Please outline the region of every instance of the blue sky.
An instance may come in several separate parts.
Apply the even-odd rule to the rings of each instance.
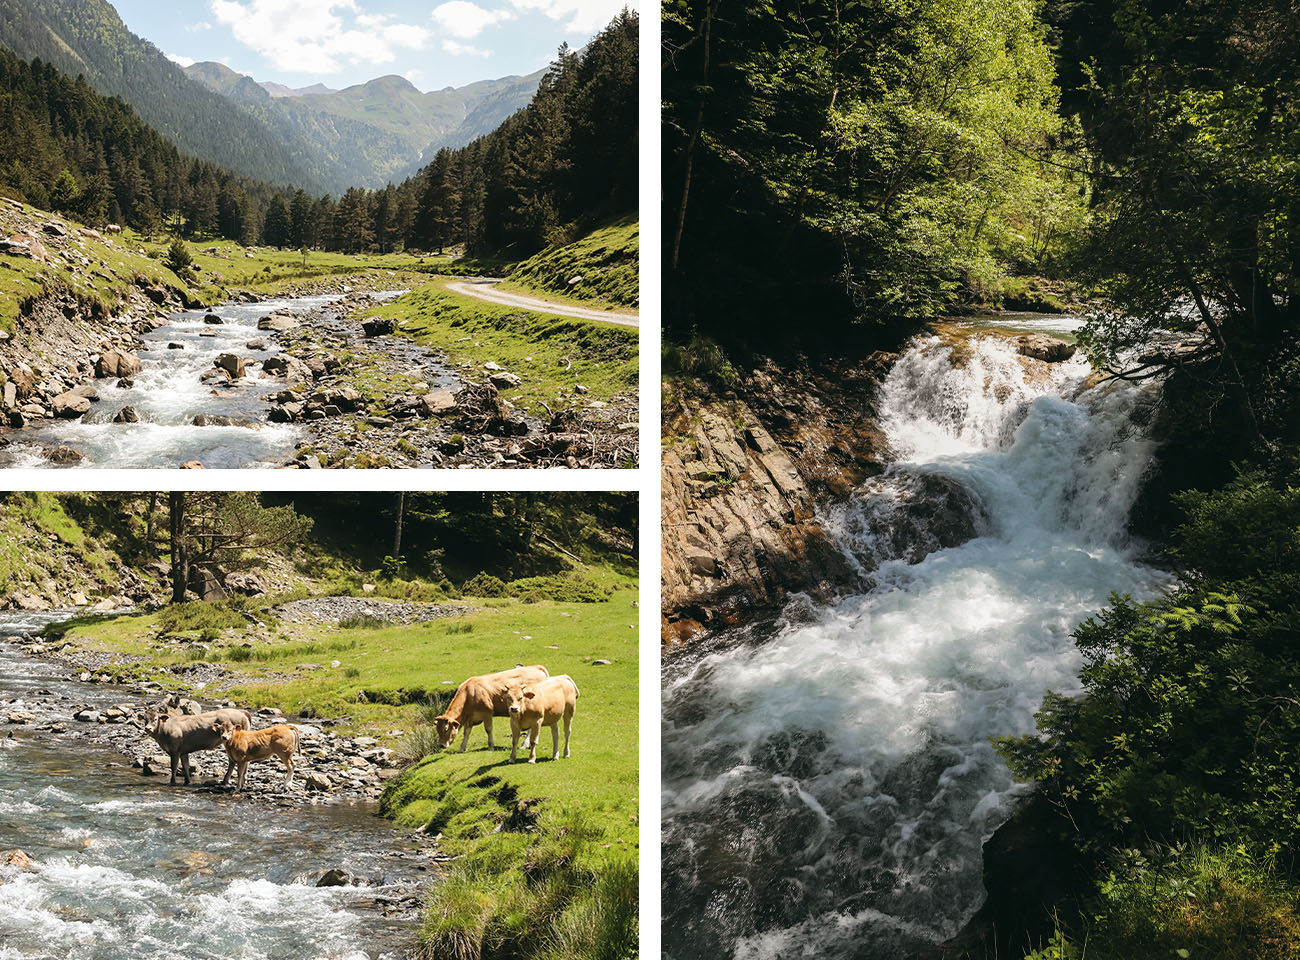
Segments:
[[[625,5],[626,0],[324,0],[173,0],[163,5],[154,0],[111,0],[128,27],[182,64],[200,60],[217,60],[260,81],[275,81],[297,88],[319,82],[337,89],[388,74],[404,75],[422,91],[462,85],[478,80],[531,72],[548,64],[561,42],[580,47]]]

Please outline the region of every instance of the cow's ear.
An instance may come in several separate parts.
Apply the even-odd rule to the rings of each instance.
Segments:
[[[528,699],[532,699],[535,698],[535,692],[531,690],[523,692],[523,696]]]
[[[458,728],[460,725],[459,721],[454,719],[449,721],[451,727],[454,729]]]

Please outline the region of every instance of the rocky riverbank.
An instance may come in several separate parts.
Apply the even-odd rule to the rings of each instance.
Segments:
[[[893,355],[878,352],[859,362],[801,360],[790,365],[763,359],[728,389],[696,381],[666,382],[663,415],[663,634],[665,642],[687,641],[701,631],[776,611],[787,594],[807,590],[826,599],[858,584],[859,574],[827,534],[817,508],[821,501],[844,496],[866,478],[881,472],[888,455],[872,406],[875,385],[888,369]]]

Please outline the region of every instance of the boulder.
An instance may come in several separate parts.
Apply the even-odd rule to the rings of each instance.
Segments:
[[[491,374],[489,377],[490,382],[499,390],[520,386],[522,380],[518,375],[507,372],[497,372]]]
[[[253,350],[263,350],[267,349],[267,341],[262,338],[256,338],[245,343],[246,349]]]
[[[259,319],[257,326],[258,330],[283,332],[293,329],[299,325],[298,319],[294,315],[283,313],[273,313]]]
[[[396,328],[395,321],[389,318],[382,318],[374,317],[362,320],[362,328],[366,337],[373,337],[393,333]]]
[[[3,404],[6,409],[12,409],[16,407],[17,403],[17,389],[14,383],[6,381],[4,385],[3,392]]]
[[[250,426],[249,421],[224,415],[206,414],[197,414],[192,421],[192,425],[201,427],[214,426],[232,426],[241,427]]]
[[[131,354],[115,350],[109,350],[100,356],[95,365],[96,376],[102,378],[113,377],[117,378],[134,376],[142,371],[142,363],[139,358]]]
[[[14,385],[18,399],[24,399],[31,396],[35,389],[37,381],[33,370],[25,364],[19,363],[6,372],[8,381]]]
[[[317,887],[345,886],[350,885],[354,882],[354,878],[345,870],[334,868],[326,871],[319,879],[316,884]]]
[[[203,317],[203,323],[210,325],[219,325],[224,324],[224,320],[219,316],[213,313],[209,313]]]
[[[58,395],[50,402],[54,415],[60,418],[75,419],[89,411],[92,402],[87,398],[69,391]]]
[[[456,411],[458,405],[454,395],[451,391],[444,390],[427,393],[418,400],[418,412],[423,416],[428,417],[440,415]]]
[[[359,408],[363,402],[362,394],[356,388],[346,387],[333,391],[328,396],[329,403],[344,411],[353,411]]]
[[[193,460],[184,463],[181,465],[181,469],[205,469],[201,461]]]
[[[1013,340],[1018,354],[1047,362],[1060,362],[1070,359],[1077,351],[1076,345],[1045,334],[1034,333],[1018,337]]]
[[[227,383],[231,382],[231,377],[228,371],[223,368],[215,367],[205,371],[199,377],[201,383],[211,383],[216,382],[223,383]]]
[[[215,366],[226,370],[230,375],[232,379],[238,379],[244,376],[245,370],[245,360],[234,354],[227,353],[219,356],[214,362]]]
[[[266,582],[257,574],[246,572],[234,572],[226,575],[224,585],[228,592],[252,596],[259,596],[264,595],[269,591]]]
[[[172,350],[184,350],[185,348],[183,344],[175,342],[169,342],[167,345],[167,349]]]
[[[134,380],[131,378],[121,378],[115,386],[119,389],[130,389],[134,387]]]
[[[133,406],[127,405],[122,408],[113,418],[113,423],[134,423],[139,422],[140,418],[138,413]]]

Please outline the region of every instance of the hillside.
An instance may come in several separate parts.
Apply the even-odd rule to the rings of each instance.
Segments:
[[[401,76],[385,76],[335,92],[319,84],[297,91],[278,84],[261,83],[215,62],[198,62],[184,69],[187,74],[250,112],[288,144],[296,161],[335,193],[354,185],[376,188],[411,174],[441,147],[458,147],[492,130],[530,101],[544,72],[481,81],[461,87],[423,93]]]
[[[72,78],[82,75],[100,93],[121,97],[136,109],[143,120],[185,152],[222,165],[248,176],[280,184],[317,188],[319,184],[294,159],[292,148],[252,115],[187,76],[154,45],[130,32],[107,0],[46,0],[38,6],[24,0],[0,0],[0,43],[24,59],[41,58]]]

